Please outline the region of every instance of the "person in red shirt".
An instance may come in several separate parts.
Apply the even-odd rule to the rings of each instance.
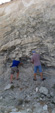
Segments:
[[[40,55],[35,52],[37,51],[32,51],[32,55],[33,54],[31,59],[31,63],[35,64],[34,65],[34,79],[32,79],[36,81],[36,76],[37,70],[38,68],[40,73],[41,79],[42,81],[46,79],[44,78],[43,77],[43,76],[41,64],[40,59]]]

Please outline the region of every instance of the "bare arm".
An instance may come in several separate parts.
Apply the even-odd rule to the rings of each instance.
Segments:
[[[23,66],[23,63],[21,61],[19,65]]]
[[[30,62],[33,63],[34,63],[33,57],[32,57]]]

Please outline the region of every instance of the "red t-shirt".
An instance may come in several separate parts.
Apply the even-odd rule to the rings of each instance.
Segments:
[[[40,59],[40,55],[36,53],[34,53],[31,59],[32,62],[34,62],[34,66],[38,66],[41,65]]]

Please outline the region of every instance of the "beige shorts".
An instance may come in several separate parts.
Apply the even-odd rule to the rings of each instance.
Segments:
[[[16,67],[11,67],[11,74],[14,74],[15,72],[18,73],[19,71],[20,70]]]

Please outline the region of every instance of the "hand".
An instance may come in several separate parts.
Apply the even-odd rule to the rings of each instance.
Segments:
[[[34,61],[30,61],[30,62],[34,64]]]
[[[22,62],[19,64],[23,66],[23,63]]]

